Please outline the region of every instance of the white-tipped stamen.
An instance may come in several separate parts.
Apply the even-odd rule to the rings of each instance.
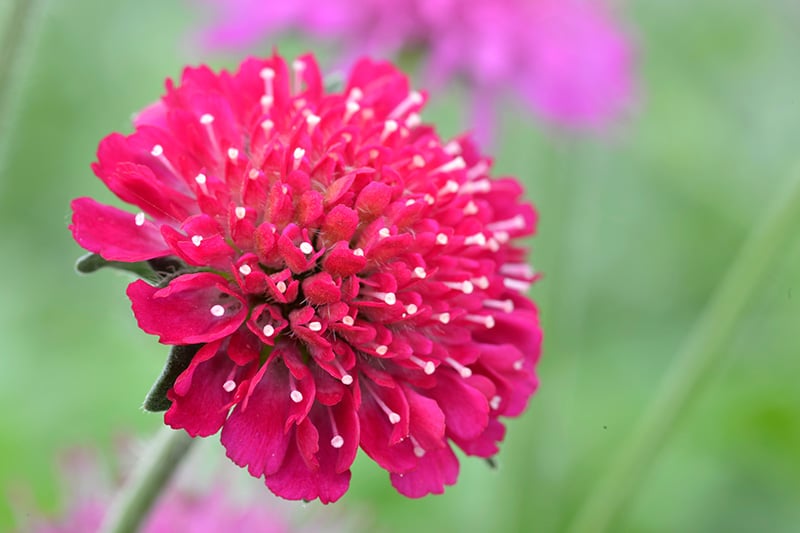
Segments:
[[[477,245],[482,247],[486,245],[487,241],[485,235],[482,233],[478,233],[473,235],[465,237],[464,242],[465,246]]]
[[[435,371],[435,364],[431,361],[425,361],[416,356],[412,355],[408,357],[410,361],[411,361],[422,369],[426,375],[432,375]]]
[[[531,287],[532,283],[525,281],[515,279],[511,278],[504,278],[503,282],[505,287],[509,289],[514,290],[521,293],[526,293]]]
[[[422,94],[417,91],[411,91],[405,99],[398,104],[389,114],[389,118],[395,119],[400,117],[406,113],[412,106],[420,105],[423,101]]]
[[[444,281],[443,284],[450,288],[454,290],[458,290],[468,295],[473,293],[474,289],[473,283],[469,281],[457,282],[452,282]]]
[[[344,116],[344,122],[349,121],[352,116],[356,114],[360,109],[360,105],[356,101],[348,100],[345,105],[346,110]]]
[[[524,365],[524,361],[525,360],[521,359],[516,361],[513,363],[513,368],[518,371],[522,370]]]
[[[397,122],[393,120],[388,120],[384,123],[384,127],[380,139],[383,143],[390,135],[398,130],[399,126]]]
[[[490,299],[485,299],[482,306],[493,309],[501,310],[507,313],[510,313],[514,311],[514,304],[512,300],[508,299],[504,300]]]
[[[415,204],[416,202],[416,200],[414,199],[409,199],[405,201],[405,206],[408,207]]]
[[[322,330],[322,326],[321,322],[317,321],[313,321],[308,324],[308,327],[311,331],[318,332]]]
[[[487,243],[487,247],[488,247],[490,251],[495,252],[499,251],[500,247],[500,245],[496,239],[492,237],[488,239]]]
[[[267,132],[271,131],[274,127],[274,123],[271,119],[266,119],[261,122],[261,127]]]
[[[443,233],[438,233],[436,237],[436,243],[440,245],[447,245],[449,241],[448,236]]]
[[[388,412],[388,417],[391,424],[396,424],[400,422],[401,418],[399,414],[395,412],[390,412],[389,414]]]
[[[207,183],[207,178],[205,174],[201,173],[200,173],[195,177],[195,181],[198,185],[203,186]]]
[[[423,198],[425,202],[429,205],[434,205],[436,201],[435,197],[433,195],[429,194],[425,194]]]
[[[492,183],[487,179],[482,179],[478,180],[465,182],[462,186],[461,191],[463,194],[488,193],[491,189]]]
[[[302,242],[299,246],[300,251],[304,254],[307,255],[311,254],[314,250],[314,249],[311,243],[307,242]]]
[[[321,120],[321,117],[313,114],[309,114],[306,118],[306,122],[308,126],[308,130],[309,134],[312,133]]]
[[[529,278],[533,277],[535,273],[532,267],[526,263],[506,263],[501,266],[499,270],[501,274],[521,278]]]
[[[306,152],[303,148],[298,147],[293,151],[294,166],[294,170],[298,169],[304,157]]]
[[[462,317],[466,320],[478,324],[484,325],[488,329],[492,329],[495,325],[495,320],[493,316],[489,315],[479,315],[467,314]]]
[[[203,125],[209,125],[213,123],[214,121],[214,116],[208,113],[206,113],[200,116],[200,123]]]
[[[504,231],[496,231],[498,232],[494,232],[494,238],[498,242],[502,244],[507,243],[510,239],[511,238],[509,233]]]
[[[487,229],[494,232],[498,231],[521,230],[525,229],[526,223],[524,216],[519,214],[511,218],[486,224]]]
[[[158,144],[154,145],[150,152],[152,156],[157,157],[157,158],[163,155],[164,151],[162,146]]]
[[[298,390],[292,390],[290,394],[290,396],[291,400],[295,403],[299,403],[303,401],[304,397],[302,393]]]
[[[425,166],[426,162],[423,156],[417,154],[413,156],[412,160],[412,164],[416,167],[421,168]]]
[[[134,218],[134,222],[136,226],[143,226],[145,222],[145,214],[142,212],[138,212],[135,216]]]
[[[480,177],[485,175],[489,170],[489,166],[487,162],[482,160],[475,165],[467,170],[466,175],[468,180],[472,181]]]
[[[463,213],[466,215],[473,215],[478,213],[479,212],[479,208],[478,207],[474,202],[470,200],[465,206],[463,209]]]
[[[389,228],[383,227],[385,228],[381,228],[378,232],[379,237],[382,238],[386,238],[390,236],[391,234],[391,230],[390,232]]]
[[[200,235],[195,235],[191,237],[191,242],[197,247],[199,247],[203,241],[203,237]]]
[[[409,438],[412,443],[414,453],[416,457],[421,458],[426,454],[426,451],[415,438],[411,435],[409,435]]]
[[[267,337],[272,337],[275,333],[275,328],[270,324],[266,324],[262,329],[263,334]]]
[[[357,248],[353,250],[353,254],[356,256],[359,256],[363,257],[365,254],[363,249],[361,248]]]
[[[378,355],[382,356],[387,354],[388,352],[388,346],[384,345],[378,345],[375,349],[375,351]]]
[[[358,101],[359,100],[364,97],[363,96],[363,92],[360,88],[356,87],[353,87],[350,91],[348,96],[348,100]]]
[[[245,207],[241,206],[237,206],[234,211],[235,217],[239,220],[243,220],[246,216],[247,212]]]
[[[500,406],[502,399],[500,396],[496,395],[490,399],[489,404],[492,410],[497,410]]]
[[[422,119],[418,113],[414,112],[410,113],[405,122],[406,127],[409,129],[414,129],[422,123]]]
[[[445,360],[449,365],[459,372],[459,375],[463,378],[468,378],[472,376],[472,370],[462,364],[451,357],[447,357]]]
[[[232,392],[236,387],[236,383],[232,380],[228,379],[230,380],[225,381],[223,385],[223,389],[227,392]]]
[[[221,305],[218,304],[211,307],[210,312],[213,316],[218,317],[222,317],[225,313],[225,308]]]
[[[284,281],[280,281],[276,283],[276,287],[279,292],[283,294],[284,293],[285,293],[287,289],[287,285]]]
[[[445,184],[439,191],[438,196],[444,196],[450,194],[454,194],[458,192],[459,188],[459,184],[454,180],[448,180]]]
[[[241,275],[246,276],[252,273],[252,269],[249,265],[245,264],[243,264],[238,269]]]
[[[233,162],[236,162],[239,156],[239,150],[233,147],[229,147],[227,151],[227,155],[229,159]]]
[[[436,320],[437,320],[443,324],[447,324],[450,322],[451,316],[449,312],[443,312],[445,313],[434,314],[430,317]]]
[[[352,376],[349,374],[345,374],[341,377],[341,381],[343,384],[348,386],[352,384],[354,380]]]
[[[480,289],[485,290],[489,288],[490,284],[489,279],[485,276],[479,276],[481,277],[472,278],[472,283]]]
[[[447,153],[452,156],[456,156],[462,154],[462,147],[460,143],[454,140],[452,140],[443,146],[443,150]]]
[[[249,179],[254,180],[258,179],[261,173],[259,169],[253,168],[248,171],[248,175]]]
[[[408,315],[413,315],[417,313],[418,311],[418,306],[412,303],[405,306],[405,309]]]
[[[366,296],[381,300],[388,305],[394,305],[397,303],[397,299],[395,293],[391,292],[385,292],[366,290],[362,290],[362,294]]]
[[[461,156],[459,156],[446,163],[435,169],[431,172],[432,174],[437,173],[447,173],[466,168],[466,164],[464,160]]]
[[[350,316],[346,316],[342,318],[342,323],[346,325],[347,326],[353,326],[355,322],[353,317]]]
[[[342,436],[337,434],[337,435],[333,436],[330,442],[332,447],[338,449],[342,448],[344,444],[344,440]]]
[[[287,195],[289,192],[289,188],[286,184],[282,184],[281,186],[281,190],[282,194]]]
[[[426,271],[423,267],[419,266],[413,269],[413,275],[416,277],[420,279],[425,279],[427,275]]]

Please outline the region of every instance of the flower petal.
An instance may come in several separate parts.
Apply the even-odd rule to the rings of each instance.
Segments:
[[[134,215],[113,207],[101,204],[90,198],[82,197],[72,201],[73,218],[70,228],[76,241],[85,249],[99,254],[108,261],[135,262],[168,255],[170,251],[155,224],[145,219],[143,214]]]
[[[230,335],[240,326],[247,316],[246,302],[237,294],[228,288],[228,282],[218,275],[209,273],[184,274],[172,280],[167,287],[159,289],[139,280],[129,285],[127,293],[132,302],[133,311],[141,328],[148,333],[160,336],[160,342],[167,344],[191,344],[209,342]]]

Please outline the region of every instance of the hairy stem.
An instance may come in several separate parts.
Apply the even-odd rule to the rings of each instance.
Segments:
[[[189,449],[193,440],[182,430],[173,430],[165,426],[156,436],[130,478],[114,500],[103,522],[100,533],[134,533],[138,531],[142,522],[148,515],[151,508],[168,483],[173,473]]]

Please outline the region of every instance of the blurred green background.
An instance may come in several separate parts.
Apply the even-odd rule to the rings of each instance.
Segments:
[[[442,496],[410,501],[394,493],[385,472],[360,455],[349,492],[336,507],[366,509],[382,531],[558,531],[564,529],[630,432],[747,234],[798,161],[800,142],[800,4],[792,0],[643,0],[618,3],[637,41],[641,78],[637,109],[603,139],[553,136],[524,115],[507,108],[495,145],[497,171],[521,177],[542,216],[531,260],[545,276],[533,291],[545,326],[545,353],[540,367],[541,387],[523,418],[511,421],[496,471],[477,459],[463,459],[460,480]],[[108,449],[119,434],[148,435],[161,425],[161,416],[141,412],[139,404],[161,367],[167,349],[136,328],[124,290],[129,279],[110,271],[83,278],[73,272],[73,262],[82,252],[68,234],[70,198],[87,195],[110,202],[111,196],[89,170],[98,141],[110,131],[130,131],[129,116],[161,94],[164,78],[178,76],[183,64],[207,61],[215,67],[236,65],[234,55],[201,58],[186,37],[201,18],[184,4],[159,1],[33,0],[28,37],[14,55],[18,67],[0,82],[11,89],[0,122],[0,299],[0,491],[27,486],[44,509],[58,509],[56,455],[70,445],[93,443]],[[663,452],[614,527],[614,531],[770,531],[800,531],[800,267],[800,239],[792,239],[775,258],[701,394],[671,432]],[[437,95],[424,117],[450,136],[461,129],[463,98]],[[0,531],[11,527],[13,511],[5,497],[0,498]],[[277,44],[286,56],[306,49],[294,41]],[[12,2],[0,5],[0,28],[7,28]]]

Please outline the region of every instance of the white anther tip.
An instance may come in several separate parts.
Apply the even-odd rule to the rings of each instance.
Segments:
[[[293,158],[296,160],[301,160],[304,156],[306,152],[303,148],[298,147],[294,150],[293,154]]]
[[[240,206],[235,208],[235,215],[237,219],[242,220],[245,218],[247,212],[245,207]]]
[[[192,243],[197,247],[199,247],[203,241],[203,237],[200,235],[195,235],[191,237],[191,239]]]
[[[227,380],[223,385],[223,389],[227,392],[232,392],[236,387],[236,383],[232,380]]]
[[[145,214],[142,212],[140,212],[135,215],[134,221],[136,226],[143,226],[145,222]]]
[[[308,327],[311,331],[318,332],[322,330],[322,326],[321,322],[317,321],[314,321],[309,323]]]
[[[395,294],[390,292],[391,293],[387,293],[384,297],[384,302],[389,305],[395,305],[397,302],[396,296]]]
[[[394,412],[390,412],[388,416],[390,423],[395,424],[399,423],[401,419],[400,415]]]
[[[337,449],[341,448],[344,444],[344,438],[339,435],[335,435],[331,440],[331,446]]]
[[[433,362],[429,361],[427,362],[426,362],[423,369],[425,374],[427,375],[431,375],[434,373],[435,369],[435,365]]]
[[[345,316],[342,320],[342,323],[348,326],[352,326],[354,325],[354,321],[353,317],[349,316]]]
[[[210,114],[206,113],[200,117],[200,123],[204,125],[208,125],[214,122],[214,116]]]
[[[238,149],[232,147],[227,150],[227,152],[228,158],[232,161],[234,161],[238,159],[239,153]]]
[[[271,337],[275,333],[275,329],[274,328],[271,324],[268,324],[264,326],[262,330],[263,334],[267,337]]]
[[[252,269],[249,265],[245,264],[242,264],[238,269],[241,275],[246,276],[252,273]]]
[[[380,345],[376,347],[375,352],[379,355],[385,355],[388,351],[388,347],[385,345]]]
[[[275,77],[275,72],[272,68],[266,67],[260,70],[260,77],[263,79],[271,79]]]
[[[352,376],[348,374],[344,374],[341,379],[341,382],[345,385],[350,385],[352,384],[354,380]]]
[[[162,155],[164,151],[162,146],[158,144],[157,144],[155,145],[154,145],[150,152],[154,157],[158,157]]]
[[[290,396],[291,400],[295,403],[299,403],[303,401],[304,396],[301,392],[297,390],[293,390],[292,392],[291,390]]]
[[[413,271],[414,275],[420,279],[424,279],[425,278],[427,274],[424,268],[422,267],[415,267]]]
[[[224,315],[225,311],[224,307],[218,304],[213,306],[212,306],[210,310],[211,314],[216,317],[220,317]]]
[[[310,242],[302,242],[299,247],[301,252],[307,255],[312,253],[314,249]]]

